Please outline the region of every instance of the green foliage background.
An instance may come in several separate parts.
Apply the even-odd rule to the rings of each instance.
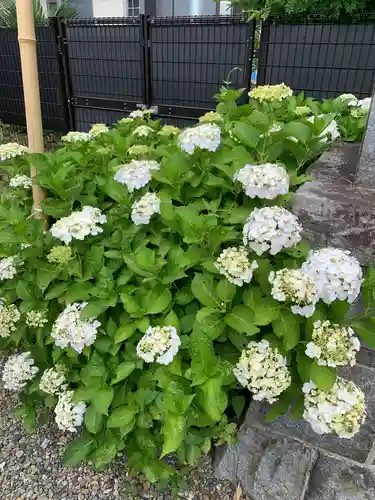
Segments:
[[[259,265],[252,283],[241,288],[230,283],[218,273],[213,264],[224,247],[241,244],[243,224],[253,208],[277,204],[289,206],[296,186],[307,181],[306,166],[331,145],[320,141],[320,135],[332,118],[337,117],[344,139],[361,139],[366,119],[351,118],[348,106],[340,101],[317,102],[302,95],[277,102],[260,104],[255,101],[239,106],[235,103],[243,91],[223,88],[219,96],[218,112],[223,116],[221,147],[214,153],[199,150],[190,156],[181,151],[177,138],[160,135],[163,126],[157,121],[147,121],[153,132],[148,139],[133,136],[134,128],[146,122],[140,118],[120,123],[93,141],[67,144],[52,153],[27,155],[2,164],[6,176],[28,172],[32,163],[38,170],[37,180],[48,193],[42,207],[51,222],[87,205],[99,207],[107,218],[103,234],[71,242],[73,259],[66,264],[59,265],[48,263],[47,254],[60,242],[44,231],[43,222],[30,217],[32,201],[22,189],[6,189],[2,194],[0,207],[1,257],[17,254],[24,263],[15,279],[0,282],[0,296],[17,306],[22,313],[32,310],[48,310],[48,323],[44,328],[29,329],[23,320],[9,338],[0,339],[0,346],[7,354],[17,350],[30,350],[40,372],[22,393],[17,413],[30,431],[35,429],[38,411],[42,422],[58,399],[40,391],[39,382],[42,371],[58,362],[66,367],[70,388],[75,391],[75,400],[87,403],[84,425],[80,436],[69,445],[65,455],[66,465],[73,466],[84,460],[92,460],[97,468],[103,468],[122,451],[128,455],[130,467],[141,471],[149,481],[168,482],[175,473],[164,457],[175,452],[181,464],[194,465],[213,445],[234,441],[236,423],[245,409],[250,394],[238,385],[231,371],[249,340],[266,338],[288,358],[293,379],[292,386],[271,409],[269,419],[281,414],[292,404],[294,417],[300,415],[302,396],[300,386],[309,377],[321,388],[331,388],[336,376],[335,370],[317,365],[303,354],[314,320],[324,318],[342,322],[347,309],[346,303],[335,303],[330,307],[320,304],[313,318],[308,320],[291,314],[288,306],[271,299],[268,272],[286,267],[298,268],[306,257],[308,249],[306,242],[274,256],[255,257]],[[50,335],[52,325],[67,303],[88,301],[83,317],[98,317],[102,325],[95,343],[80,355],[70,348],[62,349],[55,346]],[[281,161],[287,168],[291,182],[291,193],[268,202],[246,197],[241,186],[233,181],[233,174],[245,165]],[[136,354],[136,345],[148,327],[162,324],[176,326],[183,344],[171,365],[145,364]],[[150,185],[132,194],[112,178],[117,169],[134,158],[127,152],[134,144],[147,144],[149,151],[143,158],[158,161],[162,168],[154,173]],[[130,219],[132,203],[150,189],[161,199],[161,213],[147,225],[135,226]],[[372,319],[355,318],[357,333],[372,344]],[[296,113],[296,106],[307,106],[316,117],[314,124]],[[371,274],[366,293],[368,311],[373,307],[373,278]],[[275,122],[281,125],[281,131],[270,134],[269,129]]]

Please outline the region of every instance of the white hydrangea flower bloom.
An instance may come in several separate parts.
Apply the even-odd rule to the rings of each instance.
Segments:
[[[367,111],[369,111],[371,105],[372,99],[371,97],[368,97],[358,101],[358,106]]]
[[[97,137],[100,135],[109,131],[109,127],[103,123],[97,123],[93,125],[89,132],[90,136],[93,137]]]
[[[169,137],[179,135],[180,133],[180,129],[174,126],[170,125],[166,125],[162,127],[162,128],[158,133],[158,135],[165,137]]]
[[[247,348],[243,350],[239,361],[233,371],[234,374],[242,386],[248,388],[253,394],[254,400],[260,401],[265,400],[272,404],[277,401],[281,393],[288,389],[291,383],[291,376],[288,369],[286,358],[280,355],[278,349],[272,347],[268,341],[264,339],[258,342],[253,341],[248,344]]]
[[[141,225],[148,224],[153,214],[160,213],[160,201],[155,193],[148,193],[137,201],[133,203],[132,207],[132,211],[131,218],[135,225]]]
[[[268,250],[273,256],[285,248],[290,248],[300,242],[302,229],[298,222],[297,217],[287,210],[281,207],[276,206],[272,207],[266,207],[259,209],[257,208],[253,210],[247,220],[243,229],[243,241],[245,246],[248,246],[260,256]]]
[[[124,165],[116,172],[114,179],[121,184],[125,185],[130,193],[147,185],[151,181],[152,177],[151,171],[156,170],[160,170],[160,165],[156,161],[148,160],[133,160],[128,164]]]
[[[220,113],[211,111],[206,113],[199,118],[199,122],[202,123],[222,123],[224,122],[224,118],[223,117]]]
[[[351,438],[360,431],[360,426],[364,423],[366,415],[365,400],[365,396],[362,390],[355,385],[352,381],[347,381],[339,377],[330,391],[324,391],[317,388],[313,382],[306,383],[303,387],[303,391],[305,395],[304,403],[305,409],[303,417],[311,426],[314,431],[319,434],[335,433],[341,438]]]
[[[241,246],[242,247],[231,247],[224,250],[214,264],[221,274],[225,276],[228,280],[230,282],[238,286],[243,286],[244,283],[250,283],[253,275],[253,271],[258,267],[257,261],[250,262],[246,248]]]
[[[0,337],[5,338],[9,337],[11,333],[16,330],[16,325],[19,320],[21,316],[17,308],[14,304],[7,305],[3,299],[0,299]]]
[[[265,85],[256,87],[249,92],[249,97],[260,101],[261,102],[267,102],[275,100],[280,101],[284,99],[293,95],[293,90],[289,87],[283,83],[276,85]]]
[[[48,311],[44,311],[32,310],[28,312],[27,311],[25,319],[26,325],[30,327],[31,328],[38,328],[42,327],[46,324],[48,323],[47,312]]]
[[[295,114],[299,116],[303,116],[311,114],[312,111],[311,110],[308,106],[297,106],[295,109]]]
[[[16,354],[8,358],[8,359],[5,363],[2,378],[5,389],[12,391],[21,391],[26,385],[28,381],[32,380],[39,370],[34,364],[34,361],[30,352],[25,352],[20,354]]]
[[[317,289],[314,281],[300,269],[282,269],[276,272],[272,271],[269,276],[269,281],[272,286],[271,294],[274,299],[283,302],[291,302],[291,311],[295,314],[307,317],[311,317],[315,310],[315,305],[319,299]]]
[[[8,279],[12,279],[16,276],[17,272],[16,265],[16,260],[14,256],[4,258],[0,260],[0,281],[6,280]]]
[[[66,391],[67,385],[65,376],[64,371],[64,367],[58,364],[53,368],[48,369],[43,372],[39,385],[40,390],[51,395],[55,395],[60,393]]]
[[[9,183],[9,187],[14,188],[18,188],[20,187],[24,189],[30,189],[32,186],[32,179],[29,177],[25,175],[17,175],[10,179]]]
[[[159,364],[168,365],[172,362],[174,357],[178,352],[181,341],[177,333],[177,329],[172,326],[160,326],[152,327],[150,326],[140,341],[138,342],[136,350],[138,356],[148,363],[155,362]]]
[[[146,125],[140,125],[133,131],[133,135],[140,137],[147,137],[151,134],[154,133],[154,130],[150,127]]]
[[[66,244],[69,244],[73,239],[84,240],[86,236],[93,235],[97,235],[103,232],[103,229],[97,225],[107,222],[106,216],[97,208],[89,206],[84,206],[81,211],[73,212],[70,216],[64,217],[51,226],[51,232],[54,237],[61,240]]]
[[[55,420],[57,424],[59,429],[63,431],[67,431],[73,433],[77,432],[77,428],[82,424],[84,417],[86,406],[83,402],[75,403],[72,400],[75,391],[68,391],[60,394],[59,397],[58,402],[54,410],[55,414]]]
[[[80,315],[82,311],[87,304],[87,302],[69,304],[59,316],[53,325],[51,335],[55,342],[55,345],[61,348],[65,348],[70,345],[76,352],[81,353],[84,348],[91,345],[95,342],[98,328],[100,327],[101,323],[93,318],[85,320],[81,320]]]
[[[129,114],[129,118],[133,119],[138,118],[142,119],[147,118],[149,118],[151,115],[151,110],[147,109],[137,109]]]
[[[221,137],[221,130],[216,124],[207,123],[186,129],[181,132],[179,140],[181,149],[188,154],[193,154],[196,148],[213,152],[217,150],[220,145]]]
[[[329,304],[337,299],[342,301],[346,300],[351,304],[358,297],[363,280],[362,269],[357,259],[349,254],[351,252],[328,247],[315,251],[310,251],[308,259],[302,266],[302,270],[314,280],[317,286],[319,296],[325,303]]]
[[[346,103],[348,107],[357,106],[358,102],[358,99],[352,94],[348,93],[338,96],[337,99],[339,100]]]
[[[313,324],[312,341],[307,344],[305,354],[310,357],[317,360],[318,365],[332,367],[349,365],[353,367],[356,363],[356,355],[361,346],[359,340],[355,335],[353,329],[349,327],[342,327],[337,324],[333,324],[327,320],[323,322],[318,321]]]
[[[89,141],[93,138],[92,137],[90,133],[75,131],[70,131],[65,135],[61,137],[61,140],[65,142],[71,143],[76,142],[85,142]]]
[[[6,143],[8,144],[4,144],[0,145],[0,161],[3,161],[8,160],[27,153],[29,152],[28,148],[24,146],[17,143]]]
[[[333,119],[328,125],[322,132],[319,137],[321,138],[319,142],[326,142],[330,139],[331,141],[335,141],[335,140],[340,138],[341,137],[337,122]],[[314,123],[315,121],[315,116],[307,117],[307,121]],[[318,116],[318,118],[322,118],[326,115],[323,114]]]
[[[280,195],[286,195],[289,191],[289,177],[285,168],[281,165],[266,163],[268,164],[254,165],[246,165],[234,175],[234,180],[240,181],[243,186],[246,195],[252,198],[273,199]]]

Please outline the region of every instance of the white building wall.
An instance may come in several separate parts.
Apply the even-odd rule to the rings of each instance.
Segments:
[[[157,0],[157,16],[172,16],[207,15],[215,15],[217,4],[209,0]],[[228,7],[231,4],[227,1],[220,1],[220,15],[227,15],[231,13]]]
[[[93,6],[93,17],[123,17],[127,15],[125,7],[125,0],[92,0]]]

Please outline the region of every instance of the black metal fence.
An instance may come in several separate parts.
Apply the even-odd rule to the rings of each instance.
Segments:
[[[333,97],[342,93],[352,93],[359,97],[365,97],[370,95],[375,81],[375,20],[364,20],[353,24],[327,23],[318,20],[300,23],[283,23],[277,20],[265,22],[263,26],[258,67],[258,77],[256,82],[260,85],[284,82],[296,91],[304,90],[307,95],[317,98]]]
[[[44,128],[59,131],[86,130],[95,122],[112,123],[135,109],[145,106],[154,108],[155,115],[168,122],[188,123],[215,106],[214,95],[228,75],[234,86],[249,89],[254,47],[254,23],[241,16],[202,16],[167,18],[141,16],[136,18],[110,18],[64,21],[54,18],[50,26],[37,29],[39,70]],[[375,80],[375,21],[363,21],[356,24],[340,24],[316,22],[287,24],[264,22],[259,53],[258,84],[275,84],[283,81],[296,91],[305,90],[306,94],[317,98],[331,97],[348,91],[362,97],[370,94]],[[23,124],[25,119],[19,51],[16,32],[0,28],[0,119],[6,123]]]
[[[39,27],[37,31],[37,41],[39,76],[43,121],[45,128],[60,131],[64,131],[67,125],[64,106],[64,101],[62,92],[60,72],[57,54],[57,47],[54,32],[50,27]],[[17,33],[11,29],[1,28],[0,33],[0,121],[11,124],[25,124],[25,117],[23,91]]]

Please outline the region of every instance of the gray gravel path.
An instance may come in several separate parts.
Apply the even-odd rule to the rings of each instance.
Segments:
[[[60,457],[70,437],[60,432],[52,422],[31,435],[27,434],[20,423],[13,415],[12,411],[16,404],[16,398],[0,388],[0,500],[117,500],[140,500],[144,499],[171,500],[171,493],[161,493],[141,482],[138,477],[133,478],[128,475],[124,464],[119,461],[103,472],[99,473],[87,466],[71,469],[64,468]],[[198,469],[192,471],[187,479],[188,488],[177,496],[181,500],[233,500],[234,490],[231,485],[217,482],[213,477],[209,458],[205,458]]]

